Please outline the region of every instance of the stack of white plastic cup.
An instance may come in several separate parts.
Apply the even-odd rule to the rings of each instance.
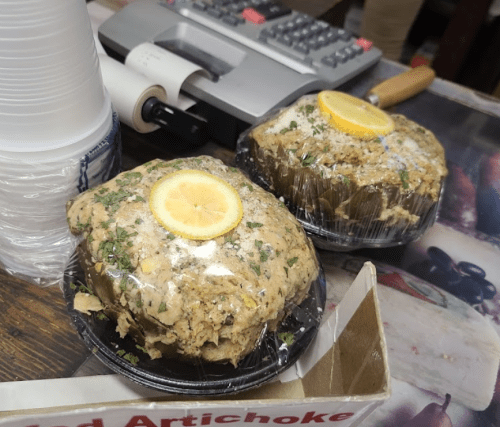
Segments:
[[[89,17],[84,0],[0,0],[0,265],[8,271],[41,284],[49,284],[62,278],[65,266],[77,243],[68,230],[65,207],[67,201],[80,192],[108,179],[119,171],[121,150],[118,118],[113,111],[109,97],[103,85]]]

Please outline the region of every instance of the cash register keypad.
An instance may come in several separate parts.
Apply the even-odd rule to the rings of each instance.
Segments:
[[[366,49],[351,33],[305,14],[296,12],[279,2],[271,0],[191,0],[192,9],[212,18],[225,27],[232,28],[266,48],[262,51],[270,48],[325,73],[332,73],[333,69],[341,65],[347,66],[350,61],[363,55]],[[211,27],[217,31],[217,25]]]

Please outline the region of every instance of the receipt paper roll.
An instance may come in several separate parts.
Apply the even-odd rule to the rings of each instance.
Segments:
[[[155,83],[161,85],[166,91],[168,104],[182,109],[180,102],[180,91],[182,85],[188,77],[197,72],[209,77],[208,73],[201,67],[176,55],[169,51],[151,43],[147,42],[137,46],[130,51],[125,60],[125,65],[130,68],[144,75]]]
[[[99,54],[99,58],[103,82],[110,95],[114,107],[118,114],[120,120],[140,133],[146,133],[151,132],[159,128],[157,124],[145,122],[142,117],[142,110],[144,103],[150,98],[155,97],[164,103],[167,97],[165,89],[160,85],[154,83],[145,76],[127,67],[123,64],[103,54]]]

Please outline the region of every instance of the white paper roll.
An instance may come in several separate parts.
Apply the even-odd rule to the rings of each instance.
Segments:
[[[121,121],[141,133],[147,133],[156,130],[159,126],[153,123],[145,122],[142,117],[142,108],[144,104],[149,98],[154,97],[158,98],[161,102],[166,102],[167,97],[165,89],[161,86],[154,83],[144,75],[103,54],[99,54],[99,58],[104,85],[110,94],[112,102],[116,110]]]
[[[146,42],[132,49],[125,59],[125,65],[139,73],[144,75],[157,84],[161,85],[166,91],[168,104],[181,108],[179,96],[182,84],[191,75],[196,72],[204,74],[208,77],[208,73],[203,68],[184,59],[152,43]]]

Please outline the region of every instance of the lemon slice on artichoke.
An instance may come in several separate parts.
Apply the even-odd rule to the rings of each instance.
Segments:
[[[336,91],[323,91],[318,94],[318,106],[321,112],[333,127],[342,132],[366,140],[372,139],[378,136],[383,136],[388,134],[394,130],[394,123],[391,117],[381,109],[365,101],[345,93]]]
[[[235,188],[221,178],[206,172],[197,170],[181,170],[168,175],[156,182],[152,188],[150,196],[149,205],[154,216],[164,228],[173,233],[189,239],[198,240],[208,240],[224,234],[236,227],[242,218],[243,212],[242,202]]]

